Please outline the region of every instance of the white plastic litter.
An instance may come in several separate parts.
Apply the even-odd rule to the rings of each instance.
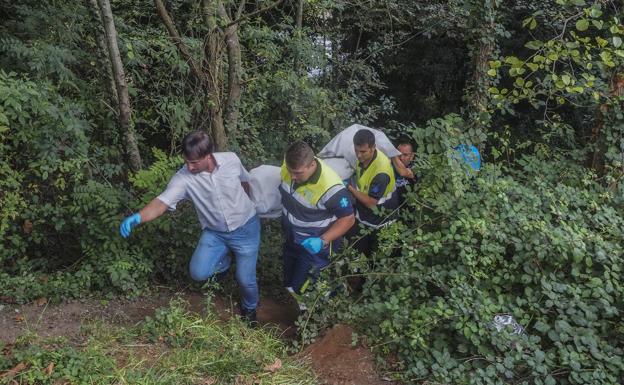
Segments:
[[[522,335],[526,333],[524,329],[511,315],[505,314],[498,314],[500,315],[495,315],[492,323],[492,327],[493,327],[499,332],[506,328],[510,329],[512,335],[513,334]]]
[[[258,215],[263,218],[278,218],[281,214],[282,207],[279,186],[281,182],[280,167],[268,165],[262,165],[249,171],[250,177],[250,193],[252,202],[255,204]]]
[[[382,131],[357,124],[354,124],[341,131],[328,143],[323,148],[318,155],[321,158],[344,158],[354,170],[357,162],[353,142],[353,138],[356,132],[362,129],[367,129],[373,132],[375,136],[376,147],[390,158],[401,155],[401,154],[394,146],[386,135]]]

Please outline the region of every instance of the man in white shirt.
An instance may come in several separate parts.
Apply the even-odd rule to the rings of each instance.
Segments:
[[[231,263],[230,250],[236,258],[236,277],[240,288],[242,316],[253,326],[257,325],[256,310],[259,298],[256,277],[256,265],[260,240],[260,224],[255,208],[248,195],[249,187],[249,175],[236,155],[231,152],[213,152],[214,146],[209,136],[204,131],[196,131],[183,138],[183,155],[186,163],[171,179],[165,191],[138,212],[126,218],[120,225],[120,232],[123,237],[128,237],[135,226],[156,219],[168,210],[175,210],[178,202],[185,199],[192,201],[196,210],[202,229],[201,237],[189,265],[191,278],[198,281],[203,281],[215,275],[227,272]]]

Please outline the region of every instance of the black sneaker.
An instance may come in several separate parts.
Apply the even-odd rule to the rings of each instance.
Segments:
[[[250,309],[252,310],[245,309],[241,309],[241,318],[247,323],[250,328],[256,328],[258,325],[257,317],[256,313],[256,309]]]

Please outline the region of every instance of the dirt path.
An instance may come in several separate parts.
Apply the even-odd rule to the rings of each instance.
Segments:
[[[81,325],[87,322],[99,321],[119,325],[133,325],[154,314],[157,309],[168,305],[170,300],[176,297],[181,297],[189,303],[189,310],[201,314],[206,309],[204,296],[198,293],[185,292],[179,293],[164,290],[134,300],[116,299],[110,301],[94,299],[72,301],[59,304],[49,304],[43,299],[27,305],[0,305],[0,341],[9,344],[14,342],[17,337],[26,333],[33,333],[43,337],[63,336],[76,343],[82,342],[85,338],[81,333]],[[327,332],[323,338],[306,348],[302,355],[307,358],[324,385],[388,385],[375,370],[373,356],[369,350],[361,346],[351,347],[351,328],[338,325]],[[298,315],[295,307],[279,303],[269,298],[263,298],[258,309],[258,321],[265,327],[277,327],[283,337],[288,338],[295,332],[294,323]],[[214,297],[214,306],[220,317],[225,320],[238,312],[237,307],[228,297]]]

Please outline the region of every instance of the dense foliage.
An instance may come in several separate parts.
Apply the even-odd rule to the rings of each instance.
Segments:
[[[300,138],[318,148],[340,129],[354,122],[383,127],[392,138],[411,138],[417,150],[415,171],[421,178],[399,215],[401,219],[381,232],[378,250],[364,257],[349,250],[336,260],[314,302],[317,309],[301,321],[302,339],[307,342],[325,322],[348,320],[356,324],[402,379],[413,384],[431,381],[443,383],[616,384],[624,378],[624,325],[621,321],[624,202],[624,58],[622,5],[615,1],[553,0],[544,2],[488,0],[409,1],[228,1],[155,1],[113,0],[111,5],[124,75],[111,62],[101,16],[103,0],[47,2],[0,0],[0,300],[23,303],[39,297],[60,299],[93,293],[135,295],[159,281],[172,285],[189,282],[186,265],[199,231],[190,205],[137,230],[128,242],[116,234],[120,219],[155,197],[182,162],[177,153],[180,138],[192,129],[207,129],[238,154],[248,167],[280,161],[285,146]],[[279,294],[279,227],[267,222],[259,272],[264,293]],[[477,174],[464,170],[450,155],[450,149],[461,143],[480,144],[486,166]],[[331,299],[323,293],[359,273],[367,278],[362,293],[339,292]],[[525,330],[520,336],[492,326],[495,315],[511,315]],[[144,167],[134,172],[133,156],[139,155]],[[119,103],[126,90],[131,109]]]
[[[383,352],[397,352],[396,367],[406,379],[416,382],[432,378],[441,383],[619,384],[624,368],[623,354],[624,326],[620,316],[623,302],[622,289],[623,221],[621,199],[597,183],[594,175],[564,159],[545,160],[529,156],[521,157],[511,170],[504,166],[487,165],[475,180],[440,155],[422,155],[433,164],[417,191],[411,195],[403,221],[383,230],[378,252],[349,266],[375,265],[365,274],[368,279],[360,301],[333,304],[349,319],[365,320],[363,329]],[[515,335],[511,327],[495,329],[494,317],[501,314],[511,315],[524,329],[524,335]]]

